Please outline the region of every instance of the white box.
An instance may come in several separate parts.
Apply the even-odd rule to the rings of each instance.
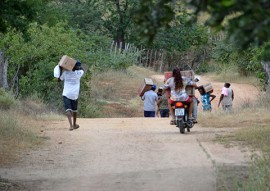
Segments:
[[[151,89],[154,84],[153,80],[150,78],[145,78],[144,81],[138,90],[138,94],[139,96],[143,96],[145,92]]]

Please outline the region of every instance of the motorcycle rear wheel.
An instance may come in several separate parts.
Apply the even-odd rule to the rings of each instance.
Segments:
[[[177,121],[177,124],[179,128],[181,134],[184,134],[185,132],[184,124],[182,120],[178,120],[180,121]]]

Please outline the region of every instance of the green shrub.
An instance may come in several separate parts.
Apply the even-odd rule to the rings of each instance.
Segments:
[[[2,88],[0,88],[0,109],[8,110],[9,109],[13,106],[16,105],[17,102],[14,97],[11,93],[7,92]]]

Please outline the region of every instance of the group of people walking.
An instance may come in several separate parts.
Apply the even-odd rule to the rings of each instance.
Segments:
[[[156,85],[153,85],[151,90],[145,92],[141,98],[144,102],[144,117],[167,117],[172,116],[171,124],[175,123],[173,107],[175,101],[181,101],[187,103],[189,108],[188,118],[194,123],[197,123],[197,114],[198,104],[201,103],[202,107],[202,111],[212,111],[211,103],[216,97],[216,95],[212,95],[213,91],[205,92],[204,86],[197,86],[196,82],[192,81],[192,80],[181,75],[180,68],[174,68],[172,73],[172,77],[165,81],[164,85],[158,88],[158,92],[155,92],[156,88]],[[218,108],[221,104],[224,111],[231,111],[234,97],[234,93],[229,83],[225,83],[222,89],[221,95],[218,104]],[[191,86],[198,90],[200,94],[200,102],[195,95],[188,95],[186,91],[186,86]]]
[[[199,102],[201,102],[202,106],[203,111],[212,111],[211,102],[217,97],[211,93],[213,92],[205,92],[204,88],[201,86],[198,87],[195,82],[181,75],[180,68],[174,68],[172,73],[172,77],[165,82],[163,86],[159,87],[157,93],[155,92],[157,87],[154,84],[151,89],[143,94],[141,98],[144,102],[144,117],[172,117],[171,124],[175,124],[175,117],[173,107],[175,102],[179,101],[187,103],[189,108],[188,119],[195,123],[197,122],[197,110]],[[77,114],[78,100],[80,85],[80,80],[84,73],[84,71],[79,61],[77,61],[75,65],[71,71],[66,70],[62,72],[62,69],[59,65],[55,67],[54,72],[54,76],[58,78],[59,81],[64,81],[63,97],[66,113],[70,127],[69,130],[74,130],[79,128],[79,125],[77,123]],[[232,111],[232,104],[234,97],[234,92],[230,87],[230,83],[225,83],[219,100],[218,107],[222,104],[222,109],[225,111]],[[188,95],[186,91],[186,86],[191,86],[199,90],[201,97],[201,101],[200,101],[193,95]]]

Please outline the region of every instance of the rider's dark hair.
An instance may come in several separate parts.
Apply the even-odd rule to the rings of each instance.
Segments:
[[[175,90],[181,90],[183,87],[183,82],[180,70],[181,69],[177,67],[173,69],[173,74],[175,85]]]

